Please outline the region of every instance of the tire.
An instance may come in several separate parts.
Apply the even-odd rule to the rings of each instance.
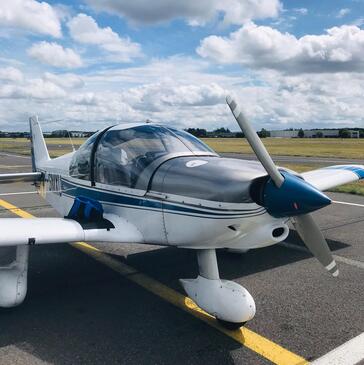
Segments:
[[[234,322],[230,322],[222,320],[217,318],[217,321],[225,328],[232,331],[237,330],[244,326],[247,323],[245,322],[240,322],[238,323]]]

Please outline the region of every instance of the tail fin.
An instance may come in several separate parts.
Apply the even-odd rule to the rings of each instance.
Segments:
[[[37,116],[34,116],[29,118],[30,130],[31,147],[32,165],[33,171],[37,171],[37,167],[42,163],[46,161],[50,160],[49,154]]]

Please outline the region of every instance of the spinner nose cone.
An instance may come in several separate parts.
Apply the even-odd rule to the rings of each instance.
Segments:
[[[263,205],[272,216],[279,217],[292,216],[309,213],[329,205],[331,202],[330,198],[302,179],[294,175],[284,172],[282,174],[285,178],[284,182],[280,188],[277,188],[271,180],[268,180],[264,189]]]

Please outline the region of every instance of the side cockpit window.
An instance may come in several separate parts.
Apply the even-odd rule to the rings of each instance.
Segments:
[[[70,164],[69,173],[71,177],[73,177],[84,180],[91,180],[91,157],[92,149],[99,133],[99,132],[93,135],[75,152]]]
[[[165,128],[159,126],[147,125],[132,128],[117,130],[112,129],[106,132],[102,137],[98,145],[95,156],[95,181],[103,184],[114,185],[120,185],[134,188],[141,173],[155,160],[168,154],[188,151],[185,145],[172,133]]]

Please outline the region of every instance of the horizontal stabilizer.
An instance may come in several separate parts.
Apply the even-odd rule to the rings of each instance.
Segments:
[[[38,181],[41,179],[42,173],[38,172],[27,172],[25,173],[18,173],[0,174],[0,183],[4,183],[17,182],[21,181],[22,182],[31,182]]]

